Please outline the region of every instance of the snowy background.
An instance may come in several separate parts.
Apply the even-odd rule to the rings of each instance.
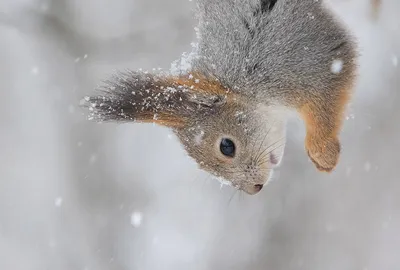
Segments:
[[[330,0],[334,10],[352,29],[360,41],[361,65],[357,91],[342,134],[343,152],[339,166],[332,175],[318,173],[308,160],[303,147],[304,129],[297,120],[290,124],[288,143],[283,164],[268,187],[255,197],[237,194],[229,187],[220,188],[219,183],[197,169],[168,130],[150,125],[100,125],[87,122],[78,106],[79,100],[116,69],[130,68],[134,69],[169,68],[171,62],[190,49],[190,42],[194,41],[193,1],[184,0],[0,0],[0,270],[87,270],[118,269],[230,270],[257,269],[292,270],[400,270],[400,179],[398,170],[400,166],[400,67],[398,63],[400,55],[400,0],[384,0],[379,20],[371,20],[369,0]]]

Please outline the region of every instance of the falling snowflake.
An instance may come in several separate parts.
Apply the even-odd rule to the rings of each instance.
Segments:
[[[343,67],[343,61],[341,59],[337,59],[333,61],[331,67],[331,72],[335,74],[337,74],[341,72]]]
[[[131,225],[136,228],[140,226],[142,222],[143,218],[143,214],[140,212],[133,212],[131,216]]]

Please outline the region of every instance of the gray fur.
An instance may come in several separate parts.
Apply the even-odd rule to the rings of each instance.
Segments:
[[[266,1],[252,0],[199,0],[197,12],[199,19],[199,33],[198,56],[193,63],[193,69],[204,71],[218,78],[225,86],[251,96],[255,96],[269,102],[274,98],[279,99],[282,95],[282,91],[298,90],[313,91],[324,91],[342,83],[346,79],[337,74],[331,73],[331,65],[336,58],[343,61],[343,74],[352,68],[355,56],[354,43],[352,38],[341,24],[331,14],[323,5],[322,0],[278,0],[271,11],[260,13],[261,3]]]

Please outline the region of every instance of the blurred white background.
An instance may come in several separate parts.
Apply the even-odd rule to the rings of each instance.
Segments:
[[[101,125],[86,121],[78,102],[116,69],[148,69],[160,67],[167,69],[195,40],[192,2],[185,0],[0,0],[0,270],[31,270],[174,269],[241,270],[245,269],[364,270],[400,270],[400,181],[399,177],[400,159],[400,67],[397,62],[400,55],[400,0],[384,0],[378,20],[371,20],[370,0],[330,0],[331,7],[348,24],[360,41],[360,75],[354,99],[349,111],[342,135],[343,149],[340,164],[333,174],[319,174],[308,160],[303,147],[304,130],[301,123],[294,121],[289,128],[289,139],[283,164],[271,183],[257,196],[238,195],[229,187],[220,188],[219,183],[197,169],[168,130],[150,125]]]

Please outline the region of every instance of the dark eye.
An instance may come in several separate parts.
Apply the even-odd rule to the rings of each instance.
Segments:
[[[234,157],[235,153],[235,145],[232,140],[225,138],[224,137],[221,141],[220,146],[220,150],[223,155],[230,157]]]

